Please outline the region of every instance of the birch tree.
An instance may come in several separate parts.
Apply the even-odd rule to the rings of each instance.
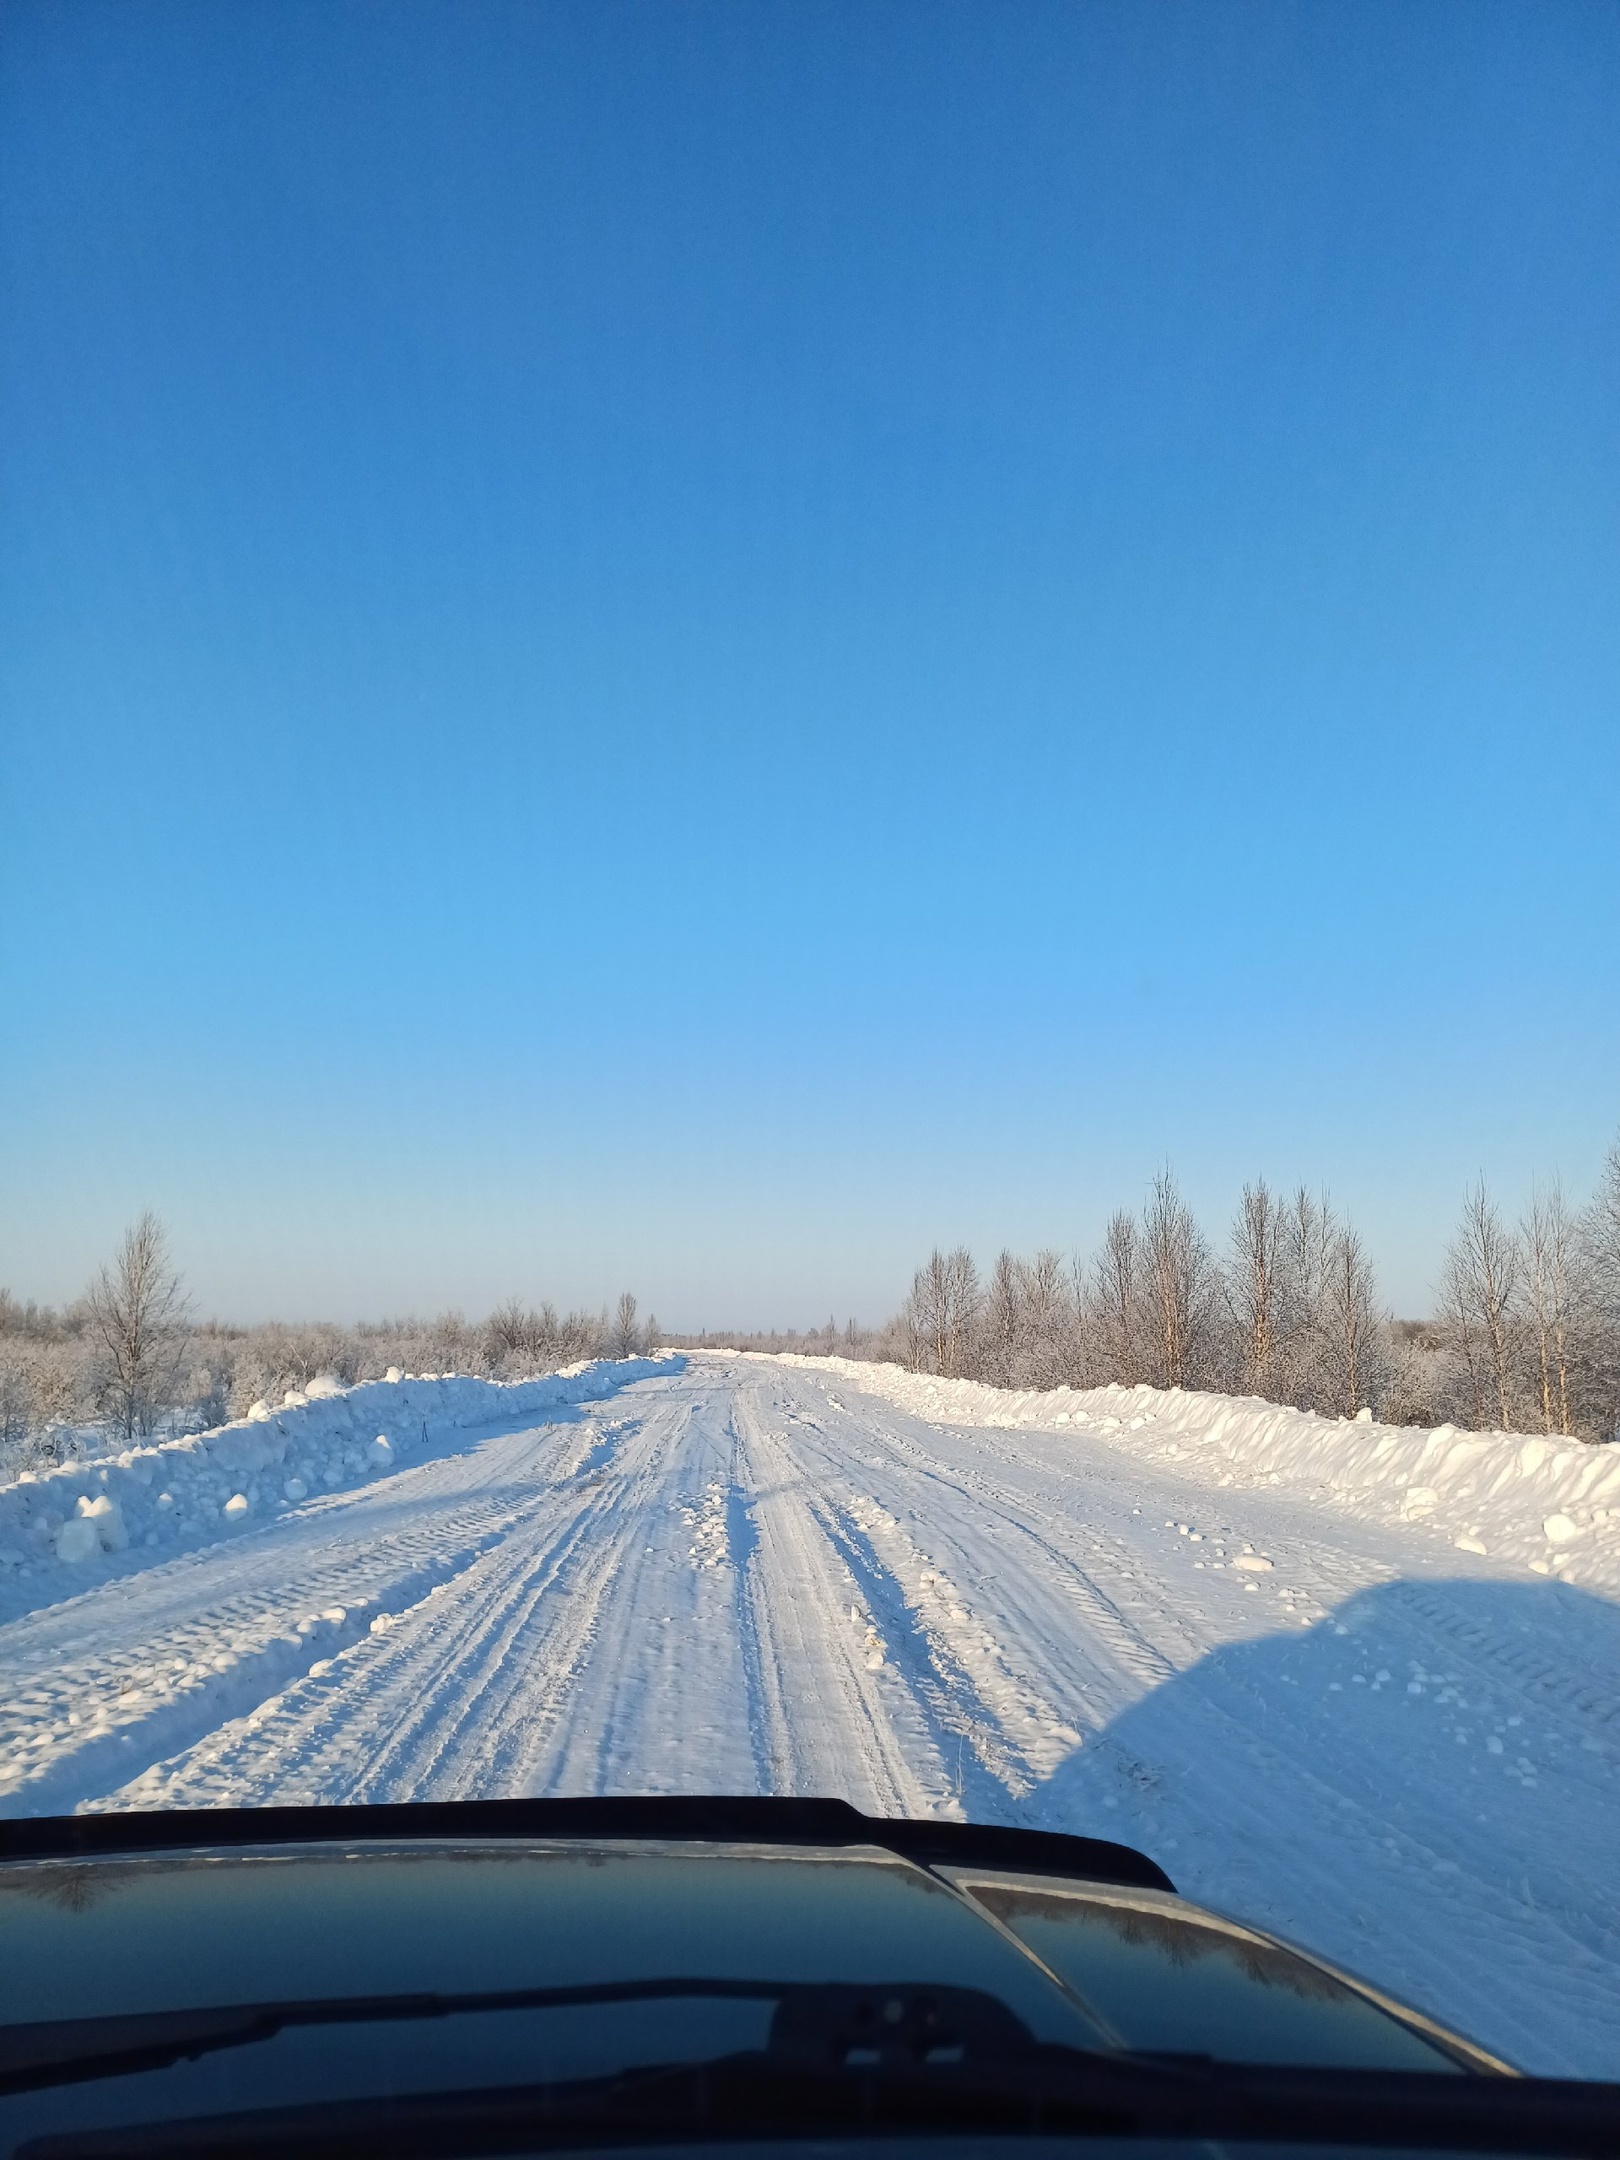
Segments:
[[[1246,1387],[1255,1394],[1268,1397],[1276,1386],[1282,1333],[1286,1317],[1284,1293],[1285,1257],[1283,1207],[1262,1178],[1244,1186],[1239,1211],[1232,1228],[1229,1291],[1238,1336],[1241,1367]]]
[[[1194,1370],[1207,1346],[1213,1276],[1208,1248],[1192,1215],[1180,1196],[1168,1167],[1156,1176],[1142,1220],[1142,1272],[1146,1307],[1152,1330],[1152,1358],[1157,1384],[1171,1389],[1195,1385],[1203,1375]]]
[[[1105,1232],[1102,1247],[1093,1265],[1092,1286],[1098,1354],[1109,1378],[1129,1387],[1139,1384],[1144,1376],[1141,1337],[1141,1242],[1134,1217],[1122,1210],[1112,1215]]]
[[[104,1266],[90,1285],[84,1301],[88,1325],[103,1363],[102,1398],[110,1418],[128,1444],[137,1435],[151,1432],[160,1413],[173,1403],[187,1333],[187,1303],[181,1279],[171,1265],[165,1234],[156,1216],[148,1209],[127,1231],[110,1266]]]
[[[1014,1384],[1020,1369],[1026,1326],[1024,1268],[1005,1247],[994,1263],[984,1301],[980,1345],[980,1375],[991,1384],[1007,1386]]]
[[[1520,1228],[1520,1245],[1524,1260],[1526,1304],[1531,1334],[1535,1384],[1544,1432],[1566,1434],[1572,1431],[1571,1389],[1572,1313],[1576,1254],[1575,1224],[1556,1181],[1546,1194],[1535,1188]]]
[[[637,1299],[627,1290],[620,1295],[610,1334],[611,1354],[617,1358],[626,1359],[636,1356],[641,1349],[641,1336],[637,1324]]]
[[[1061,1253],[1046,1247],[1020,1267],[1023,1296],[1023,1325],[1017,1376],[1020,1384],[1049,1388],[1077,1378],[1076,1362],[1078,1311]]]
[[[1514,1421],[1511,1402],[1516,1325],[1521,1269],[1516,1239],[1505,1228],[1481,1177],[1466,1196],[1462,1217],[1447,1253],[1443,1280],[1446,1317],[1453,1327],[1473,1394],[1476,1423],[1483,1427],[1489,1406],[1498,1416],[1500,1430],[1511,1430]]]
[[[1339,1224],[1332,1234],[1324,1274],[1322,1308],[1323,1332],[1341,1415],[1354,1416],[1362,1407],[1370,1407],[1387,1364],[1387,1335],[1377,1310],[1374,1276],[1360,1237],[1348,1224]]]
[[[966,1374],[979,1315],[980,1293],[976,1266],[965,1246],[946,1254],[935,1248],[925,1266],[918,1270],[901,1320],[914,1366],[950,1377]]]

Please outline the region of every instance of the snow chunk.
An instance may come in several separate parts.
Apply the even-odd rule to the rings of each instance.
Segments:
[[[93,1500],[81,1497],[77,1505],[77,1519],[90,1523],[99,1548],[111,1552],[125,1550],[129,1542],[119,1503],[104,1492]]]
[[[295,1475],[286,1480],[283,1487],[285,1497],[292,1502],[302,1501],[307,1495],[308,1487],[304,1479]]]
[[[262,1396],[250,1406],[246,1414],[249,1422],[262,1422],[269,1421],[273,1414],[268,1402]]]
[[[1254,1573],[1272,1571],[1273,1562],[1256,1554],[1241,1554],[1234,1557],[1231,1564],[1236,1569]]]
[[[367,1455],[370,1463],[375,1469],[384,1470],[392,1467],[395,1459],[393,1445],[386,1434],[379,1433],[367,1448]]]
[[[101,1550],[100,1541],[95,1524],[83,1517],[73,1517],[64,1522],[55,1533],[54,1546],[58,1559],[65,1563],[78,1564],[97,1556]]]
[[[317,1375],[307,1383],[304,1392],[305,1398],[311,1401],[329,1399],[339,1396],[344,1392],[343,1384],[333,1373],[323,1373]]]
[[[250,1511],[250,1501],[246,1495],[240,1492],[233,1495],[225,1504],[223,1511],[225,1518],[232,1523],[238,1523],[245,1519]]]
[[[1566,1513],[1558,1512],[1545,1517],[1542,1527],[1544,1535],[1549,1543],[1556,1545],[1569,1544],[1581,1535],[1579,1527]]]

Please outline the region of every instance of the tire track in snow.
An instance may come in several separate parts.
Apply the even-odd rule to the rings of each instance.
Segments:
[[[755,1388],[737,1389],[732,1414],[751,1485],[756,1543],[743,1606],[743,1630],[756,1680],[753,1720],[762,1737],[770,1790],[844,1793],[860,1807],[880,1814],[929,1813],[945,1789],[942,1766],[917,1706],[864,1635],[857,1643],[844,1574],[798,1466]]]
[[[879,1570],[894,1584],[894,1604],[921,1645],[931,1676],[925,1681],[941,1731],[965,1739],[1000,1791],[1001,1806],[1026,1799],[1081,1742],[1082,1729],[1098,1730],[1125,1701],[1168,1678],[1176,1668],[1130,1621],[1087,1569],[1030,1521],[1026,1497],[984,1476],[954,1477],[937,1463],[917,1477],[915,1442],[880,1423],[874,1428],[900,1458],[889,1465],[867,1458],[870,1467],[890,1470],[891,1506],[857,1493],[844,1507],[844,1534],[857,1569]],[[987,1522],[1015,1548],[997,1572],[1001,1611],[992,1630],[960,1583],[965,1555],[938,1556],[939,1539],[924,1528],[927,1545],[920,1545],[898,1518],[907,1501],[911,1518],[970,1519],[982,1540]],[[847,1478],[850,1453],[812,1419],[818,1445]]]
[[[590,1648],[627,1530],[625,1494],[637,1486],[637,1465],[613,1461],[623,1436],[611,1429],[577,1453],[573,1477],[541,1494],[498,1546],[311,1681],[163,1765],[114,1798],[118,1804],[208,1804],[224,1794],[237,1800],[453,1798],[545,1788],[547,1747],[570,1733],[569,1696]]]

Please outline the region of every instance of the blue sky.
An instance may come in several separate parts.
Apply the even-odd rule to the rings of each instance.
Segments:
[[[1167,1158],[1214,1230],[1249,1174],[1324,1184],[1368,1232],[1391,1301],[1421,1310],[1463,1184],[1483,1167],[1515,1203],[1535,1172],[1584,1188],[1620,1122],[1620,279],[1620,12],[1552,1],[1316,5],[456,0],[12,0],[0,18],[0,969],[0,1277],[22,1295],[70,1297],[136,1209],[157,1207],[204,1307],[242,1318],[486,1305],[511,1291],[595,1304],[627,1281],[676,1327],[881,1316],[932,1241],[1083,1247]]]

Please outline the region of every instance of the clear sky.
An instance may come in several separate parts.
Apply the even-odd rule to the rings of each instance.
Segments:
[[[1326,1185],[1369,1235],[1392,1303],[1422,1310],[1463,1184],[1483,1167],[1515,1203],[1535,1172],[1586,1187],[1620,1119],[1620,13],[1587,0],[1263,0],[917,0],[9,0],[0,17],[0,1271],[17,1294],[68,1298],[140,1206],[161,1212],[202,1307],[242,1318],[485,1306],[510,1292],[595,1304],[629,1282],[668,1325],[789,1324],[890,1311],[931,1242],[1086,1247],[1167,1157],[1214,1231],[1253,1172]]]

